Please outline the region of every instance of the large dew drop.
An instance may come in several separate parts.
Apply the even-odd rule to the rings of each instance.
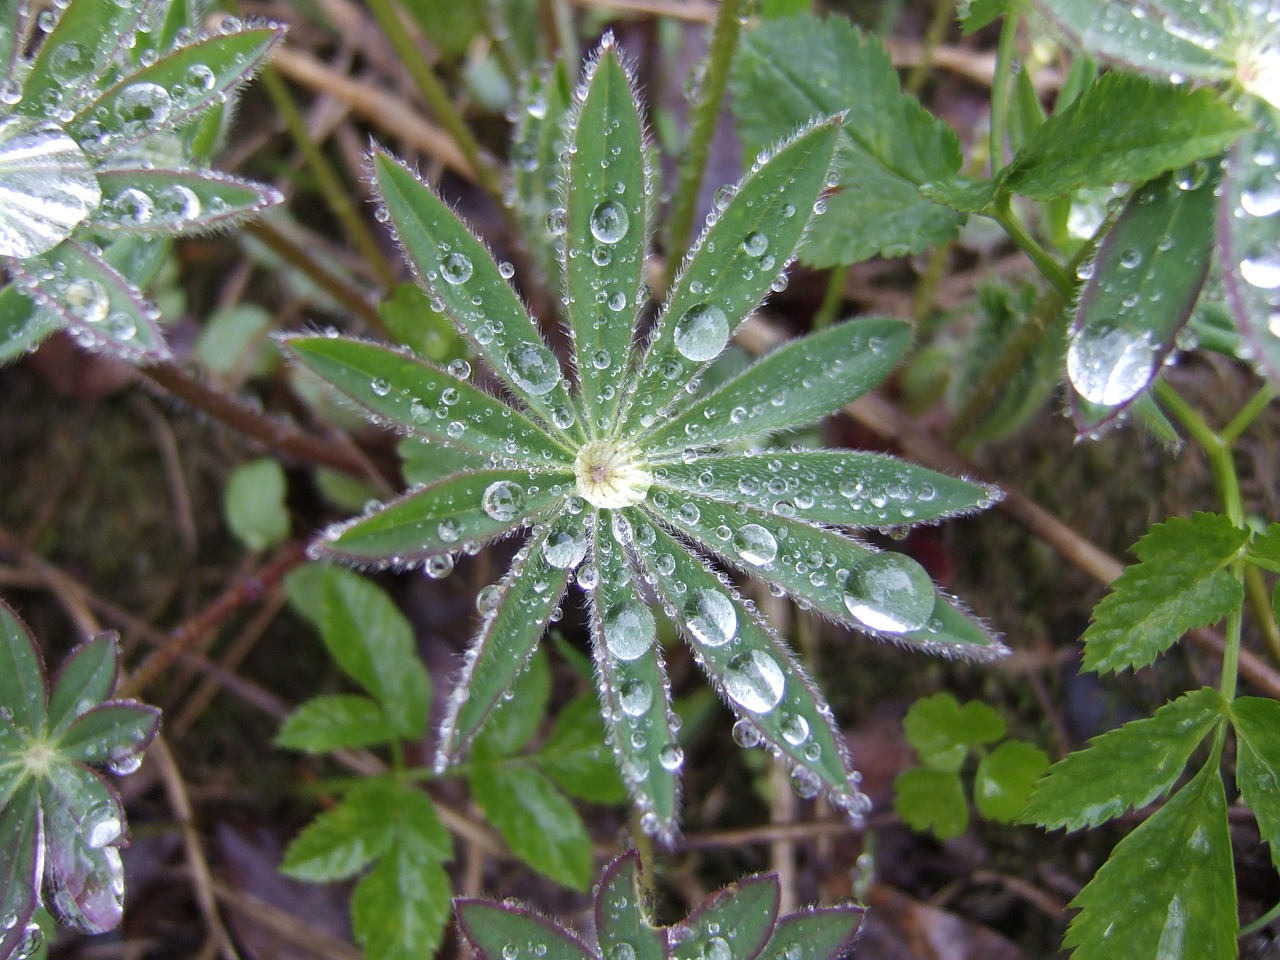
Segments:
[[[23,259],[46,252],[67,238],[76,226],[93,212],[101,200],[101,191],[87,159],[77,144],[56,123],[25,117],[9,117],[0,120],[0,255]]]
[[[447,282],[454,285],[461,284],[471,277],[473,270],[473,265],[467,257],[459,253],[454,252],[449,254],[442,259],[440,269],[440,275]]]
[[[486,515],[496,521],[505,523],[513,521],[519,517],[525,502],[525,491],[521,485],[509,481],[496,481],[488,486],[482,496],[481,506]]]
[[[777,662],[767,653],[757,650],[741,653],[732,658],[727,665],[724,677],[725,691],[729,697],[745,709],[757,714],[768,713],[781,701],[785,686],[785,677]]]
[[[651,647],[656,636],[656,625],[652,614],[647,607],[635,601],[628,600],[618,604],[609,610],[603,624],[604,641],[608,651],[618,660],[631,661],[643,656]]]
[[[583,559],[587,549],[587,538],[565,530],[555,530],[548,537],[544,551],[546,562],[554,568],[567,570],[575,568]]]
[[[900,553],[884,552],[871,555],[855,568],[847,584],[844,602],[850,613],[862,623],[873,629],[889,633],[903,633],[921,629],[927,624],[935,606],[935,592],[928,574],[916,561]]]
[[[628,680],[623,683],[619,690],[619,703],[623,712],[629,716],[636,717],[644,715],[650,708],[653,702],[653,692],[651,687],[645,682],[638,680]]]
[[[506,354],[507,370],[517,385],[531,395],[540,396],[550,392],[560,380],[561,376],[559,365],[555,358],[544,348],[532,343],[521,343]]]
[[[629,226],[629,216],[625,208],[617,201],[608,200],[596,205],[590,217],[590,230],[595,239],[602,243],[613,244],[621,240],[627,233]]]
[[[1072,337],[1067,354],[1067,373],[1076,391],[1089,402],[1106,406],[1117,406],[1127,402],[1143,390],[1151,381],[1155,360],[1155,349],[1146,332],[1135,333],[1117,326],[1100,324],[1082,327]]]
[[[168,91],[160,85],[147,82],[139,82],[126,87],[117,98],[115,105],[115,113],[124,131],[131,136],[138,136],[163,124],[168,120],[173,105]]]
[[[674,330],[675,345],[680,354],[692,361],[699,362],[712,360],[721,353],[728,341],[730,332],[728,320],[723,310],[712,304],[703,303],[690,308],[677,320]]]
[[[740,556],[745,561],[756,566],[763,566],[772,562],[777,554],[777,540],[766,528],[757,524],[745,524],[735,533],[734,542]]]
[[[725,594],[710,588],[700,588],[693,590],[683,609],[688,629],[701,644],[708,647],[721,647],[733,639],[737,632],[737,618],[732,601]]]

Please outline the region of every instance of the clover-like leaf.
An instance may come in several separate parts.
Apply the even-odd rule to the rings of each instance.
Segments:
[[[958,771],[970,749],[999,741],[1005,735],[1006,725],[1000,713],[981,701],[969,701],[962,704],[951,694],[944,692],[917,701],[908,711],[903,724],[907,739],[924,765],[939,770]]]

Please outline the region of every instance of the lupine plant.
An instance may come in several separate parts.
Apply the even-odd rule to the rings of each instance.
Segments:
[[[382,203],[416,275],[518,405],[497,398],[470,382],[466,365],[444,370],[398,349],[334,336],[292,337],[285,342],[294,357],[395,429],[458,452],[447,475],[324,534],[312,554],[369,566],[423,566],[436,576],[451,570],[455,555],[529,528],[508,575],[482,593],[483,624],[465,662],[439,735],[438,767],[458,759],[525,666],[572,581],[588,595],[602,717],[645,832],[670,837],[676,829],[681,756],[653,609],[674,622],[712,683],[739,717],[739,740],[766,745],[787,763],[803,797],[820,793],[857,816],[865,802],[829,709],[788,648],[726,572],[739,570],[839,624],[933,652],[987,658],[1005,649],[975,620],[935,588],[921,565],[902,553],[873,549],[843,530],[900,528],[989,505],[993,490],[878,454],[769,446],[767,438],[838,410],[884,377],[909,343],[908,329],[898,320],[864,318],[788,344],[704,396],[698,379],[786,268],[821,200],[840,127],[839,119],[814,122],[762,155],[707,222],[646,338],[641,329],[648,301],[644,270],[652,200],[643,124],[630,77],[607,39],[574,96],[560,206],[550,216],[561,246],[574,379],[569,379],[507,281],[512,274],[411,171],[381,151],[371,161]]]
[[[169,355],[157,322],[160,312],[137,288],[150,279],[167,252],[161,237],[219,229],[249,217],[281,199],[275,189],[202,168],[202,159],[216,140],[221,119],[237,90],[262,64],[284,33],[280,26],[247,24],[229,16],[211,33],[192,28],[198,13],[184,1],[152,0],[121,4],[108,0],[75,0],[36,12],[28,2],[6,2],[0,16],[0,253],[11,283],[0,292],[0,361],[31,349],[55,329],[67,329],[84,347],[107,351],[136,362]]]

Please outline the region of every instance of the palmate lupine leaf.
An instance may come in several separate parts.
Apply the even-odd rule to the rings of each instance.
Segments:
[[[522,413],[420,358],[371,344],[319,335],[288,338],[290,354],[384,422],[419,440],[413,475],[428,478],[432,451],[441,451],[436,480],[355,521],[330,528],[314,551],[359,564],[426,563],[432,576],[448,571],[454,554],[527,527],[534,528],[507,575],[477,598],[485,621],[468,653],[441,730],[438,764],[459,759],[523,670],[573,580],[587,592],[601,711],[610,744],[646,831],[668,837],[675,833],[682,759],[655,620],[663,605],[743,724],[791,765],[796,789],[808,797],[822,790],[856,816],[864,805],[831,712],[781,640],[704,553],[787,591],[822,615],[875,635],[945,653],[994,655],[1005,649],[980,624],[939,594],[917,562],[859,544],[840,529],[896,527],[971,511],[991,503],[994,490],[883,456],[845,451],[734,452],[736,447],[835,413],[885,376],[906,347],[907,325],[883,317],[848,323],[784,347],[699,397],[699,379],[791,261],[827,179],[840,128],[836,120],[814,122],[763,156],[708,221],[644,346],[636,341],[647,310],[640,270],[648,228],[649,183],[643,129],[630,78],[611,41],[606,41],[576,91],[567,119],[562,214],[548,227],[562,245],[575,390],[489,251],[406,166],[377,153],[372,168],[390,220],[419,279],[522,407]]]

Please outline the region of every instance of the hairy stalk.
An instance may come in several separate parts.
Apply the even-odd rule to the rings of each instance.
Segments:
[[[1012,66],[1016,51],[1016,42],[1019,18],[1017,9],[1011,7],[1004,19],[998,44],[996,62],[991,94],[991,109],[989,125],[989,147],[991,174],[993,178],[1004,165],[1009,95],[1012,78]]]
[[[304,158],[308,168],[317,181],[325,203],[342,224],[355,245],[376,275],[385,292],[395,285],[395,276],[375,238],[353,202],[349,190],[310,133],[295,101],[284,83],[275,71],[269,67],[263,71],[260,79]]]
[[[741,29],[742,0],[723,0],[717,15],[698,100],[690,112],[689,134],[683,161],[679,167],[679,181],[673,198],[669,222],[668,245],[664,291],[670,288],[687,251],[698,197],[709,156],[712,140],[728,80],[731,65]]]
[[[1010,194],[1004,193],[993,202],[989,215],[1003,228],[1010,238],[1032,261],[1039,271],[1058,291],[1065,301],[1070,301],[1075,293],[1076,283],[1072,276],[1029,232],[1012,210]]]

